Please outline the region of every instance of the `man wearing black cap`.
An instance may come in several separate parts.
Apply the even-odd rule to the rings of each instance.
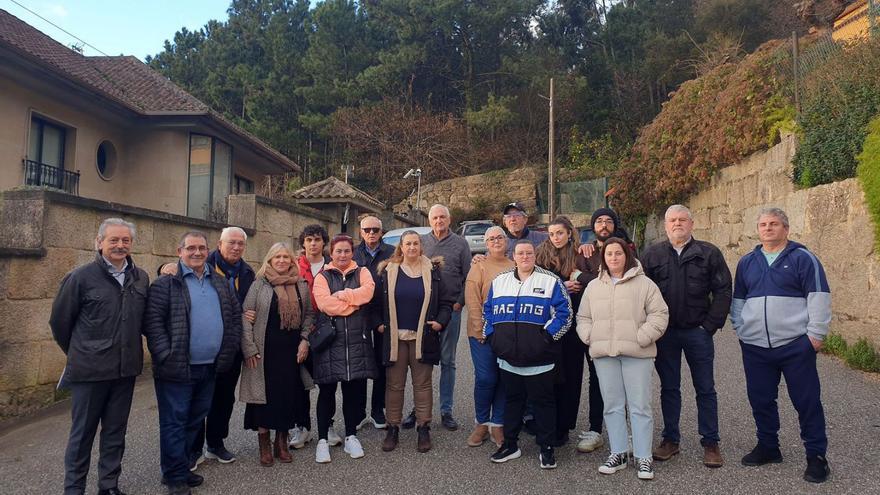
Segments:
[[[517,240],[524,239],[530,240],[535,247],[539,245],[548,238],[548,234],[544,232],[533,231],[527,228],[528,216],[527,212],[522,204],[518,202],[514,202],[506,205],[503,210],[503,223],[509,239],[506,256],[512,260],[513,250]]]

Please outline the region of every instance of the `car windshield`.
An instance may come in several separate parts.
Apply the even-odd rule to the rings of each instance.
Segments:
[[[491,224],[471,224],[464,227],[463,235],[469,236],[476,235],[484,235],[488,228],[492,226]]]

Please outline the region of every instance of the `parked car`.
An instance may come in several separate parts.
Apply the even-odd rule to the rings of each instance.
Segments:
[[[396,247],[400,240],[400,236],[407,231],[412,230],[422,235],[432,232],[430,227],[408,227],[406,228],[396,229],[386,232],[383,236],[383,241],[388,244]]]
[[[490,220],[479,220],[477,221],[467,221],[461,222],[460,226],[457,232],[460,235],[467,241],[472,254],[485,254],[487,250],[484,238],[485,233],[487,229],[495,224]]]
[[[583,227],[579,228],[579,240],[580,244],[586,244],[594,242],[596,240],[596,236],[592,228],[593,227]]]

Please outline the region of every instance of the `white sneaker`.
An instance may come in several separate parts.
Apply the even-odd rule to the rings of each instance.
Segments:
[[[333,428],[328,429],[328,436],[327,441],[330,446],[337,446],[341,444],[343,440]]]
[[[593,431],[585,431],[578,434],[579,441],[577,445],[577,451],[587,453],[593,451],[604,445],[604,439],[600,433]]]
[[[358,439],[355,435],[346,436],[345,440],[344,451],[350,455],[354,459],[361,458],[365,455],[361,444]]]
[[[370,416],[368,415],[356,426],[356,430],[359,431],[363,428],[367,426],[372,424],[372,420]]]
[[[331,462],[330,452],[329,447],[327,440],[322,439],[318,442],[316,447],[315,462],[318,463],[327,463]]]
[[[289,447],[295,449],[300,449],[304,447],[306,443],[311,441],[310,431],[303,427],[294,427],[292,431],[289,443]]]

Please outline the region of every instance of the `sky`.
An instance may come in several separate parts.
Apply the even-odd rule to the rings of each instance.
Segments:
[[[193,30],[201,28],[211,19],[225,21],[230,0],[18,0],[0,0],[0,9],[5,10],[66,46],[81,42],[17,4],[23,5],[35,13],[93,46],[83,46],[84,55],[132,55],[142,60],[148,55],[155,55],[163,50],[165,40],[171,40],[176,32],[183,27]]]

